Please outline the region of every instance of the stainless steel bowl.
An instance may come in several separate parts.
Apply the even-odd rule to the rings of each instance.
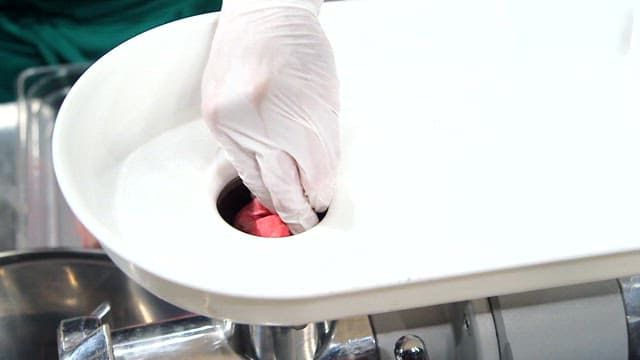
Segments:
[[[0,359],[57,359],[56,330],[61,320],[67,318],[86,315],[104,301],[109,301],[112,309],[110,323],[114,328],[119,328],[149,323],[185,315],[188,313],[163,301],[143,289],[128,278],[101,252],[55,251],[48,251],[0,253]]]

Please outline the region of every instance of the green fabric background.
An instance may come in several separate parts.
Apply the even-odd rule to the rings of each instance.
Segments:
[[[0,0],[0,103],[14,100],[16,96],[16,80],[19,72],[29,67],[55,64],[93,61],[122,42],[142,32],[154,27],[177,19],[207,12],[218,11],[223,0],[157,0],[153,1],[135,0],[102,1],[94,0],[71,0],[67,1],[55,0]]]

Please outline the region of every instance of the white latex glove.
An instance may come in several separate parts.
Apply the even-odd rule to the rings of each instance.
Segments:
[[[317,19],[321,0],[225,0],[203,78],[202,89],[202,109],[206,122],[245,184],[267,208],[276,212],[295,235],[313,226],[318,222],[315,212],[325,212],[333,196],[339,155],[339,135],[337,117],[339,104],[338,85],[332,49]]]

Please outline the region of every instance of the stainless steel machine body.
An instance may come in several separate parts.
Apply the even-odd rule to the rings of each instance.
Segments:
[[[198,316],[187,317],[162,323],[112,331],[107,324],[93,321],[97,315],[66,320],[60,326],[58,339],[61,359],[89,359],[104,360],[127,359],[313,359],[391,359],[402,360],[469,359],[638,359],[637,318],[633,313],[638,307],[636,288],[640,288],[639,278],[627,278],[455,303],[293,327],[280,327],[240,324]],[[84,330],[78,324],[93,326]]]
[[[240,324],[193,315],[160,300],[131,281],[100,252],[39,251],[3,253],[0,260],[0,359],[50,359],[58,356],[65,359],[400,359],[640,359],[638,316],[640,277],[634,277],[427,307],[292,327],[274,327]],[[99,306],[106,300],[111,306]]]
[[[379,359],[374,334],[367,316],[291,327],[234,324],[225,320],[217,320],[201,316],[191,316],[155,324],[111,331],[108,323],[102,323],[110,306],[104,303],[88,316],[72,318],[62,321],[58,330],[58,340],[59,358],[66,360],[82,360],[185,359],[258,359],[272,360],[281,359],[322,360],[355,359],[368,360]]]

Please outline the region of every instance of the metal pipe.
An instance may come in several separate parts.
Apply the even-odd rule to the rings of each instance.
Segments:
[[[180,359],[244,359],[234,346],[236,333],[234,324],[228,321],[213,319],[201,316],[193,316],[150,325],[116,330],[111,333],[113,353],[116,360],[153,359],[161,360]]]
[[[331,326],[336,322],[322,322],[318,323],[295,327],[289,326],[272,326],[250,325],[249,330],[253,353],[254,357],[261,360],[310,360],[314,359],[319,347],[329,336],[331,332]]]
[[[142,360],[147,359],[162,360],[181,359],[204,360],[234,360],[238,359],[275,360],[378,360],[377,345],[369,318],[365,316],[335,321],[288,327],[235,324],[227,320],[219,320],[201,316],[189,316],[161,322],[110,331],[107,319],[110,308],[108,303],[104,303],[88,316],[62,320],[58,330],[58,340],[59,358],[65,360]]]

